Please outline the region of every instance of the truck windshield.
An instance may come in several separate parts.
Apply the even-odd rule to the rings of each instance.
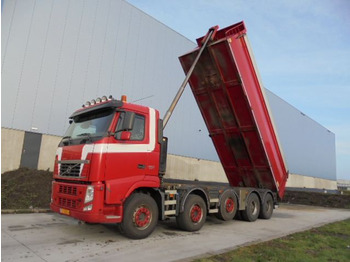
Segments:
[[[73,118],[73,122],[72,122],[64,136],[64,138],[68,138],[72,140],[81,138],[85,138],[102,137],[106,135],[111,122],[114,115],[115,110],[110,108],[106,109],[88,113],[88,114],[79,115]]]

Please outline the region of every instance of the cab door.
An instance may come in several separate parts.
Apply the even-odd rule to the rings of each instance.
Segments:
[[[109,204],[122,203],[126,194],[132,186],[135,183],[144,179],[148,164],[148,156],[150,153],[150,149],[149,114],[145,113],[122,111],[124,112],[118,112],[118,119],[115,127],[114,136],[110,137],[110,142],[108,143],[106,159],[106,171],[105,175],[106,181],[106,203]]]

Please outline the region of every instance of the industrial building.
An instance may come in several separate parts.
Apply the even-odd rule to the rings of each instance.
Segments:
[[[163,115],[166,111],[184,77],[178,57],[196,47],[193,39],[188,39],[123,0],[77,1],[61,0],[34,1],[4,0],[2,8],[2,172],[22,167],[29,167],[41,169],[52,169],[56,148],[68,125],[68,117],[86,101],[104,95],[112,95],[116,98],[126,94],[129,101],[156,108]],[[331,132],[270,91],[265,90],[290,174],[288,186],[327,189],[336,189],[335,135]],[[187,88],[177,107],[165,133],[169,140],[168,176],[174,178],[219,181],[227,181],[201,115],[189,88]],[[206,32],[198,32],[199,36]]]

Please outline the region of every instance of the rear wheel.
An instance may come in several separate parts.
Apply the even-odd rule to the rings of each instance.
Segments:
[[[259,198],[256,193],[251,193],[248,198],[246,203],[246,207],[245,210],[242,211],[242,216],[244,220],[251,222],[255,221],[258,217],[260,212],[260,202]]]
[[[225,221],[231,220],[235,217],[237,210],[237,200],[236,196],[233,191],[227,191],[222,194],[220,202],[219,212],[217,213],[217,217]]]
[[[267,194],[265,197],[260,211],[259,218],[266,219],[270,219],[272,215],[273,211],[273,199],[271,195],[272,194]]]
[[[200,196],[196,195],[189,195],[186,201],[184,208],[184,212],[179,214],[176,219],[179,227],[180,228],[187,231],[194,232],[192,231],[197,231],[201,229],[205,222],[207,213],[206,209],[206,205],[204,201]]]
[[[128,198],[125,203],[124,208],[124,212],[123,221],[119,224],[119,228],[122,234],[130,238],[135,239],[140,239],[145,238],[151,234],[154,230],[157,224],[158,218],[158,208],[156,203],[154,199],[150,196],[145,194],[139,193],[135,193]]]

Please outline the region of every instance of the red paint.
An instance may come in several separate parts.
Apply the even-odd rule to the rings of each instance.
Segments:
[[[278,193],[281,198],[284,194],[285,186],[288,175],[273,126],[263,94],[262,87],[253,64],[252,57],[247,46],[245,23],[241,22],[217,31],[212,42],[203,53],[189,81],[191,88],[206,124],[231,186],[238,187],[244,187],[267,188]],[[198,51],[199,48],[192,52],[181,57],[180,60],[185,72],[189,70]],[[197,42],[200,47],[203,38],[199,38]]]
[[[225,202],[226,212],[228,213],[232,213],[235,207],[234,202],[235,201],[231,198],[228,198]]]
[[[137,227],[142,228],[146,228],[150,223],[152,218],[151,213],[149,209],[145,207],[139,207],[135,212],[134,217],[135,223]]]
[[[196,223],[200,222],[202,218],[203,212],[200,206],[196,204],[194,205],[193,205],[190,211],[190,215],[192,222]]]
[[[113,136],[109,136],[102,138],[94,143],[77,145],[68,145],[61,148],[60,160],[56,155],[54,178],[59,181],[53,182],[53,200],[51,207],[53,211],[67,215],[67,214],[60,212],[62,208],[70,211],[69,215],[78,219],[89,222],[106,223],[118,223],[122,221],[123,209],[123,203],[132,192],[138,188],[158,188],[160,185],[160,180],[158,175],[160,146],[158,142],[158,126],[159,112],[155,110],[155,119],[154,124],[150,122],[150,108],[127,103],[124,103],[123,107],[119,110],[131,111],[136,113],[145,117],[145,131],[143,141],[118,140]],[[84,165],[80,177],[64,177],[60,176],[58,168],[60,161],[79,161],[82,160],[89,160]],[[155,143],[154,150],[141,152],[104,152],[114,145],[132,146],[149,144],[152,139]],[[90,203],[84,203],[85,195],[88,185],[94,186],[94,200]],[[120,113],[117,110],[109,128],[110,132],[114,133]],[[84,211],[84,208],[92,204],[93,206],[92,211]],[[85,159],[83,153],[89,146],[91,152],[87,153]],[[151,140],[151,124],[155,129]],[[77,196],[70,192],[78,192]],[[79,184],[69,182],[79,181]],[[100,148],[101,152],[95,149]]]

